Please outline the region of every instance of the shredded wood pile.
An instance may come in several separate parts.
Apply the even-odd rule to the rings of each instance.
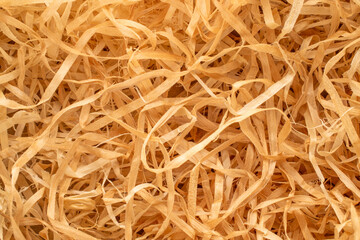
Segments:
[[[360,239],[360,140],[360,0],[63,0],[0,0],[0,239],[221,239]]]

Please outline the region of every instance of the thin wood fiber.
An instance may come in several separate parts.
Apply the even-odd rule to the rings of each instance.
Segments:
[[[79,240],[104,239],[242,239],[247,240],[258,239],[360,239],[360,140],[360,0],[46,0],[0,0],[0,239],[75,239]]]

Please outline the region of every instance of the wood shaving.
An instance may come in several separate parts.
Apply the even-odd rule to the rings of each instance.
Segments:
[[[272,239],[360,239],[360,121],[360,0],[55,0],[0,0],[0,240],[43,239],[140,239]]]

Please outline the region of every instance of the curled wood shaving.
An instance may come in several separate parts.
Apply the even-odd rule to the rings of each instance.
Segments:
[[[0,0],[0,239],[246,239],[360,239],[360,178],[360,116],[360,0],[295,0],[289,1],[269,0],[18,0]]]

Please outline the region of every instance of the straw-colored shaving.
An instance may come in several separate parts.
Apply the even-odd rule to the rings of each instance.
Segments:
[[[360,0],[58,0],[0,0],[0,188],[0,239],[85,239],[272,239],[360,239],[359,205],[360,201],[360,138]]]

